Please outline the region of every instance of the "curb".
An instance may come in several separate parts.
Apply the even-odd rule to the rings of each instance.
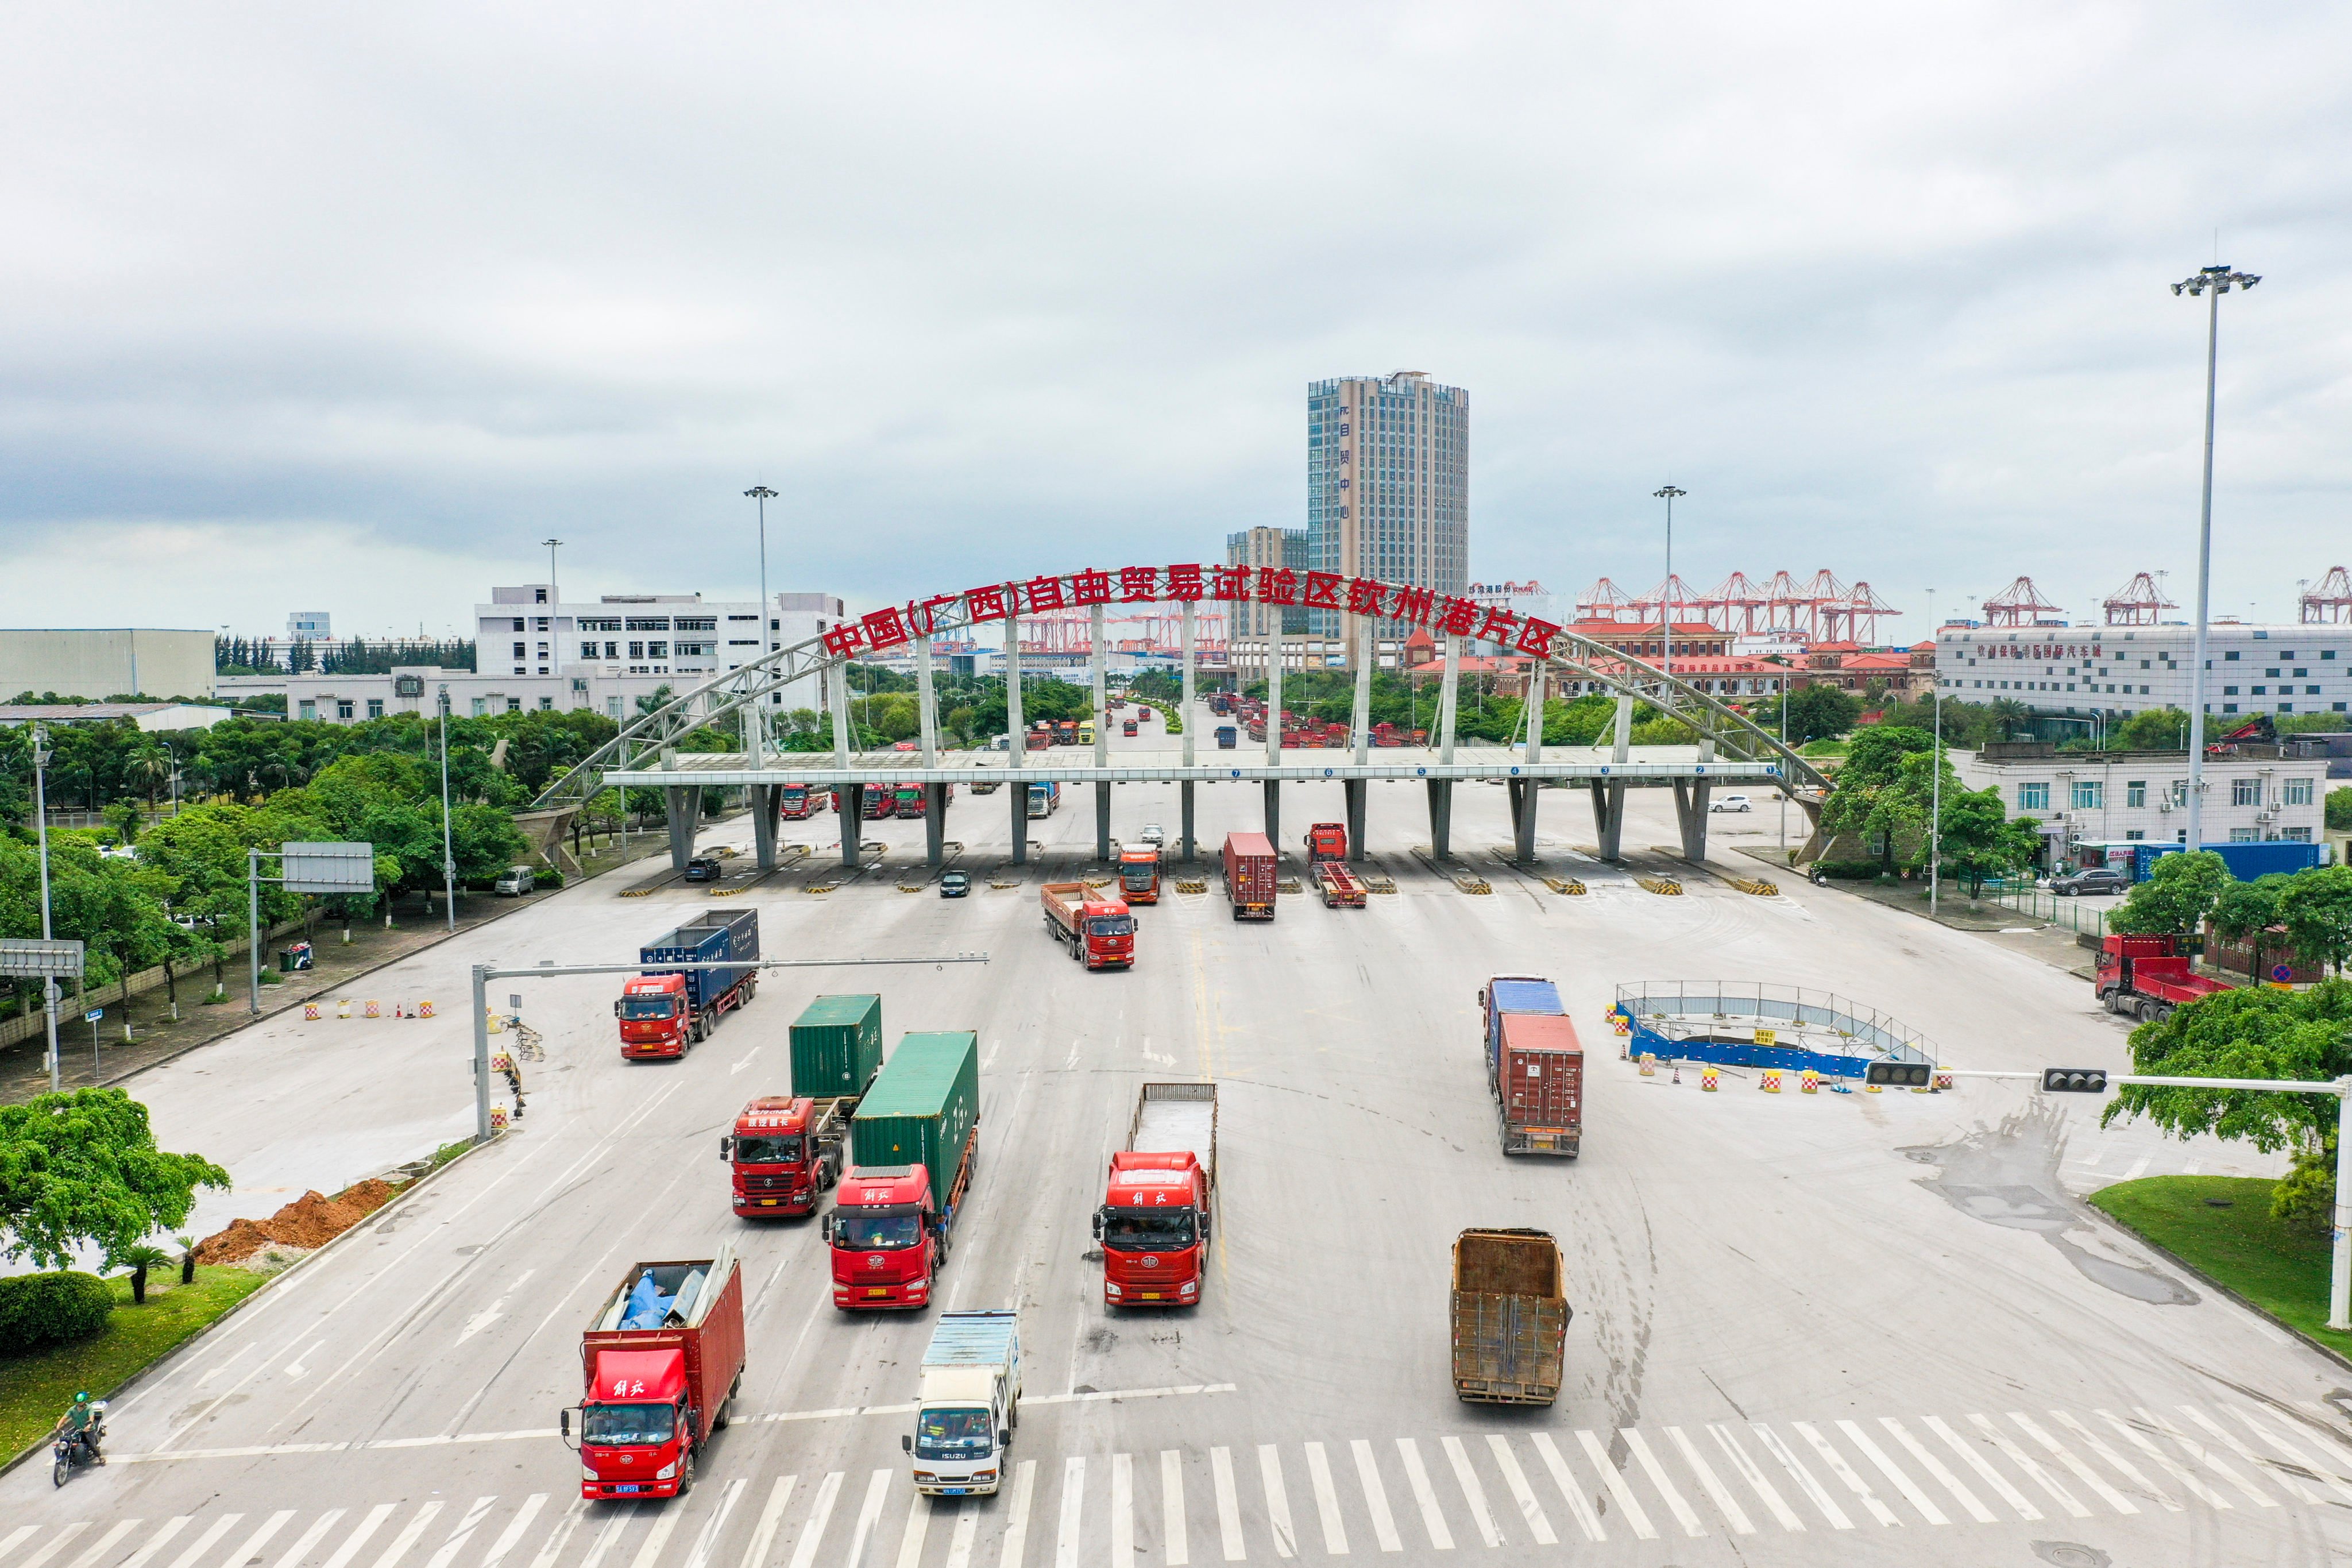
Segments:
[[[2346,1370],[2352,1373],[2352,1355],[2317,1340],[2230,1287],[2219,1281],[2133,1226],[2084,1198],[2077,1200],[2081,1207],[2099,1220],[2127,1236],[2215,1292],[2242,1307],[2270,1325],[2294,1337]]]
[[[487,1144],[477,1143],[422,1174],[361,1222],[315,1248],[290,1266],[266,1279],[263,1283],[196,1332],[130,1374],[110,1390],[93,1394],[94,1398],[110,1400],[166,1366],[206,1339],[226,1322],[268,1296],[281,1281],[293,1277],[345,1238],[371,1229],[378,1220],[449,1169],[454,1168]],[[0,1478],[4,1476],[49,1447],[50,1438],[45,1435],[14,1456],[0,1463]],[[493,1143],[506,1134],[493,1134]]]

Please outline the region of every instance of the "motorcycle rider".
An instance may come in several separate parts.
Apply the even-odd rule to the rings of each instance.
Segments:
[[[77,1392],[74,1403],[60,1418],[54,1431],[54,1435],[65,1436],[82,1449],[91,1463],[102,1466],[108,1462],[99,1448],[100,1430],[98,1414],[92,1407],[87,1391]]]

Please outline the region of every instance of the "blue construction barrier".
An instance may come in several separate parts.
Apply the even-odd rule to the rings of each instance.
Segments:
[[[1863,1079],[1873,1061],[1892,1060],[1934,1065],[1934,1050],[1923,1037],[1883,1015],[1831,994],[1763,984],[1743,986],[1622,986],[1609,1015],[1613,1030],[1628,1037],[1628,1056],[1654,1055],[1659,1058],[1801,1073],[1809,1068],[1825,1079]],[[1851,1042],[1850,1048],[1817,1049],[1753,1041],[1717,1031],[1732,1018],[1754,1019],[1759,1026],[1809,1026],[1832,1030]],[[1691,1032],[1669,1032],[1678,1020]]]

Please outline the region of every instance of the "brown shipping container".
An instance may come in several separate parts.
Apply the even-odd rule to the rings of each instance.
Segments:
[[[1273,919],[1276,890],[1276,866],[1275,849],[1263,833],[1239,832],[1229,834],[1223,853],[1225,879],[1235,919],[1250,918]]]
[[[1583,1054],[1571,1020],[1564,1016],[1511,1014],[1502,1016],[1501,1093],[1505,1152],[1578,1154],[1580,1139]]]

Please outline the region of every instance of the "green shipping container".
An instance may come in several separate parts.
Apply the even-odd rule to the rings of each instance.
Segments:
[[[859,1104],[852,1124],[853,1161],[856,1167],[890,1167],[922,1163],[929,1173],[933,1202],[943,1209],[961,1173],[960,1163],[979,1116],[977,1035],[971,1031],[907,1034]]]
[[[839,994],[814,997],[790,1028],[792,1091],[795,1096],[821,1098],[860,1095],[880,1069],[884,1059],[879,996],[872,994]]]

